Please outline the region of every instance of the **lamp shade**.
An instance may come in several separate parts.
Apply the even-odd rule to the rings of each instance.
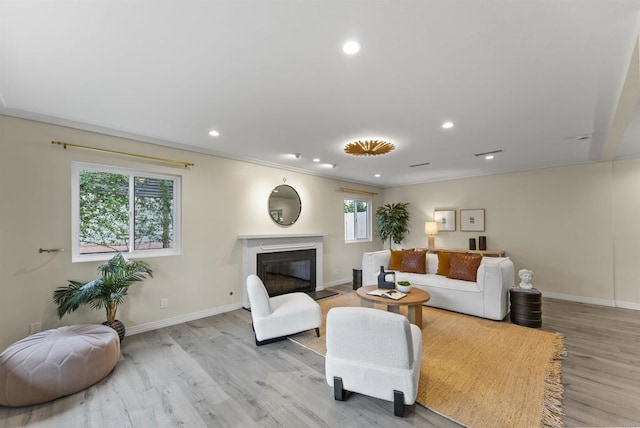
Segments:
[[[438,230],[437,223],[435,222],[425,222],[425,234],[430,235],[434,235],[438,234]]]

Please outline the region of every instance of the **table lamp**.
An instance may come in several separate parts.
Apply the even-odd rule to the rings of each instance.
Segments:
[[[437,223],[432,221],[433,222],[425,222],[425,232],[428,236],[428,249],[430,250],[434,250],[435,248],[435,235],[439,234],[438,233],[438,230]]]

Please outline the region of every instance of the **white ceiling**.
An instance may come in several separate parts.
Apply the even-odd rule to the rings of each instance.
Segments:
[[[640,0],[602,0],[334,1],[330,0],[182,1],[4,1],[0,1],[0,113],[78,127],[136,139],[380,186],[390,186],[601,160],[638,34]],[[342,147],[351,140],[381,138],[398,146],[390,155],[360,158],[345,154]],[[615,156],[640,156],[640,114],[634,114]],[[346,56],[340,48],[348,39],[357,39],[363,47],[358,55]],[[491,162],[473,154],[500,149],[504,150]],[[439,127],[447,119],[457,125],[448,131]],[[222,135],[213,139],[207,133],[216,128]],[[431,165],[413,168],[408,165],[426,162]],[[300,160],[286,155],[301,152]]]

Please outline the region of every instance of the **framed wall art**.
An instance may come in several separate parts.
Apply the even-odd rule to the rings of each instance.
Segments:
[[[460,231],[478,231],[480,232],[485,231],[485,209],[467,209],[463,210],[460,210]]]
[[[456,230],[456,210],[434,210],[434,220],[437,224],[439,232],[454,231]]]

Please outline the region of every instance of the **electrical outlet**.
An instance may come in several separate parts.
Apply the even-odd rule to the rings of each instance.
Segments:
[[[31,323],[29,327],[29,333],[30,335],[41,331],[41,323],[39,322],[35,323]]]
[[[160,299],[160,308],[163,309],[167,308],[168,304],[168,300],[167,298],[164,298]]]

